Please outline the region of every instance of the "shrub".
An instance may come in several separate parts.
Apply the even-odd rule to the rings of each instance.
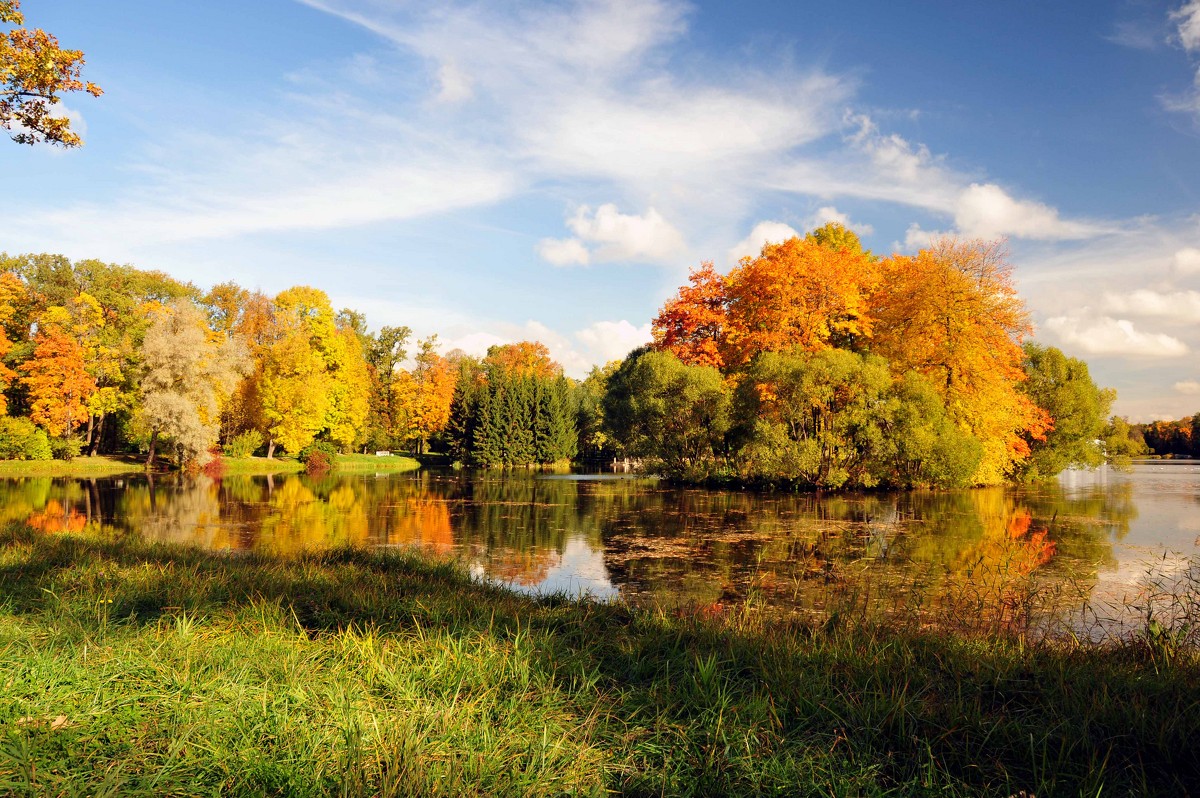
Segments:
[[[82,446],[82,441],[74,439],[68,439],[54,438],[49,440],[49,444],[52,454],[53,459],[69,461],[78,456]]]
[[[305,466],[306,472],[310,474],[318,474],[330,471],[336,462],[337,450],[331,443],[324,441],[317,441],[302,449],[299,454],[299,459]]]
[[[264,444],[264,436],[259,430],[251,429],[239,434],[224,445],[223,450],[224,456],[239,458],[250,457]]]
[[[0,418],[0,459],[13,460],[50,460],[53,456],[50,442],[45,432],[33,424],[28,418]]]

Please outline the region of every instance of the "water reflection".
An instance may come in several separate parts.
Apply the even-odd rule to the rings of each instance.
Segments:
[[[1068,618],[1092,595],[1137,584],[1147,554],[1173,550],[1184,567],[1195,558],[1200,468],[1159,471],[1141,467],[1132,475],[1095,474],[1036,489],[827,496],[670,489],[638,478],[546,477],[525,473],[374,475],[196,478],[13,479],[0,481],[0,520],[25,522],[47,533],[87,531],[236,551],[251,550],[281,555],[330,546],[416,546],[464,558],[474,573],[524,590],[569,592],[720,609],[747,600],[778,604],[803,611],[876,611],[965,615],[973,622],[1008,628],[1030,623],[1033,614],[1051,611]],[[1191,537],[1161,536],[1165,527]]]

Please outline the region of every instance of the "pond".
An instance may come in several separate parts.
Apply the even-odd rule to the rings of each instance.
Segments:
[[[1194,598],[1200,574],[1200,465],[1196,460],[1136,464],[1131,472],[1068,472],[1056,482],[1031,488],[842,495],[778,494],[670,488],[651,479],[623,475],[424,471],[416,474],[349,474],[147,480],[144,476],[85,479],[29,478],[0,480],[0,522],[23,521],[48,533],[75,531],[197,545],[215,550],[256,551],[284,555],[327,546],[417,546],[462,559],[475,575],[528,592],[562,592],[705,612],[727,612],[750,601],[805,613],[878,613],[1009,628],[1053,623],[1095,635],[1142,624],[1148,599],[1176,608]]]

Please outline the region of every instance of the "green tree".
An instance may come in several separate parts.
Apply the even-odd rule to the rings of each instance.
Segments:
[[[1015,476],[1026,481],[1052,477],[1068,467],[1094,467],[1104,463],[1104,452],[1100,440],[1115,392],[1098,388],[1090,376],[1087,364],[1052,347],[1046,347],[1033,342],[1026,342],[1024,368],[1027,379],[1019,385],[1031,401],[1049,415],[1052,425],[1041,439],[1026,435],[1030,451],[1029,458],[1016,464]]]
[[[609,379],[603,403],[605,422],[612,435],[630,455],[647,459],[649,465],[669,477],[690,480],[699,480],[715,475],[719,467],[726,433],[731,427],[731,391],[719,372],[711,366],[687,366],[669,352],[649,351],[643,347],[631,353]]]

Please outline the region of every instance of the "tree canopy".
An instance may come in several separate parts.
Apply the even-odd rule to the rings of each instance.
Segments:
[[[15,27],[0,35],[0,126],[11,132],[11,138],[18,143],[32,144],[43,142],[69,147],[82,145],[82,139],[71,127],[70,120],[66,115],[56,112],[63,93],[83,92],[99,97],[103,92],[99,86],[82,78],[84,57],[81,51],[62,48],[55,36],[39,29],[26,29],[18,0],[0,0],[0,24]]]

